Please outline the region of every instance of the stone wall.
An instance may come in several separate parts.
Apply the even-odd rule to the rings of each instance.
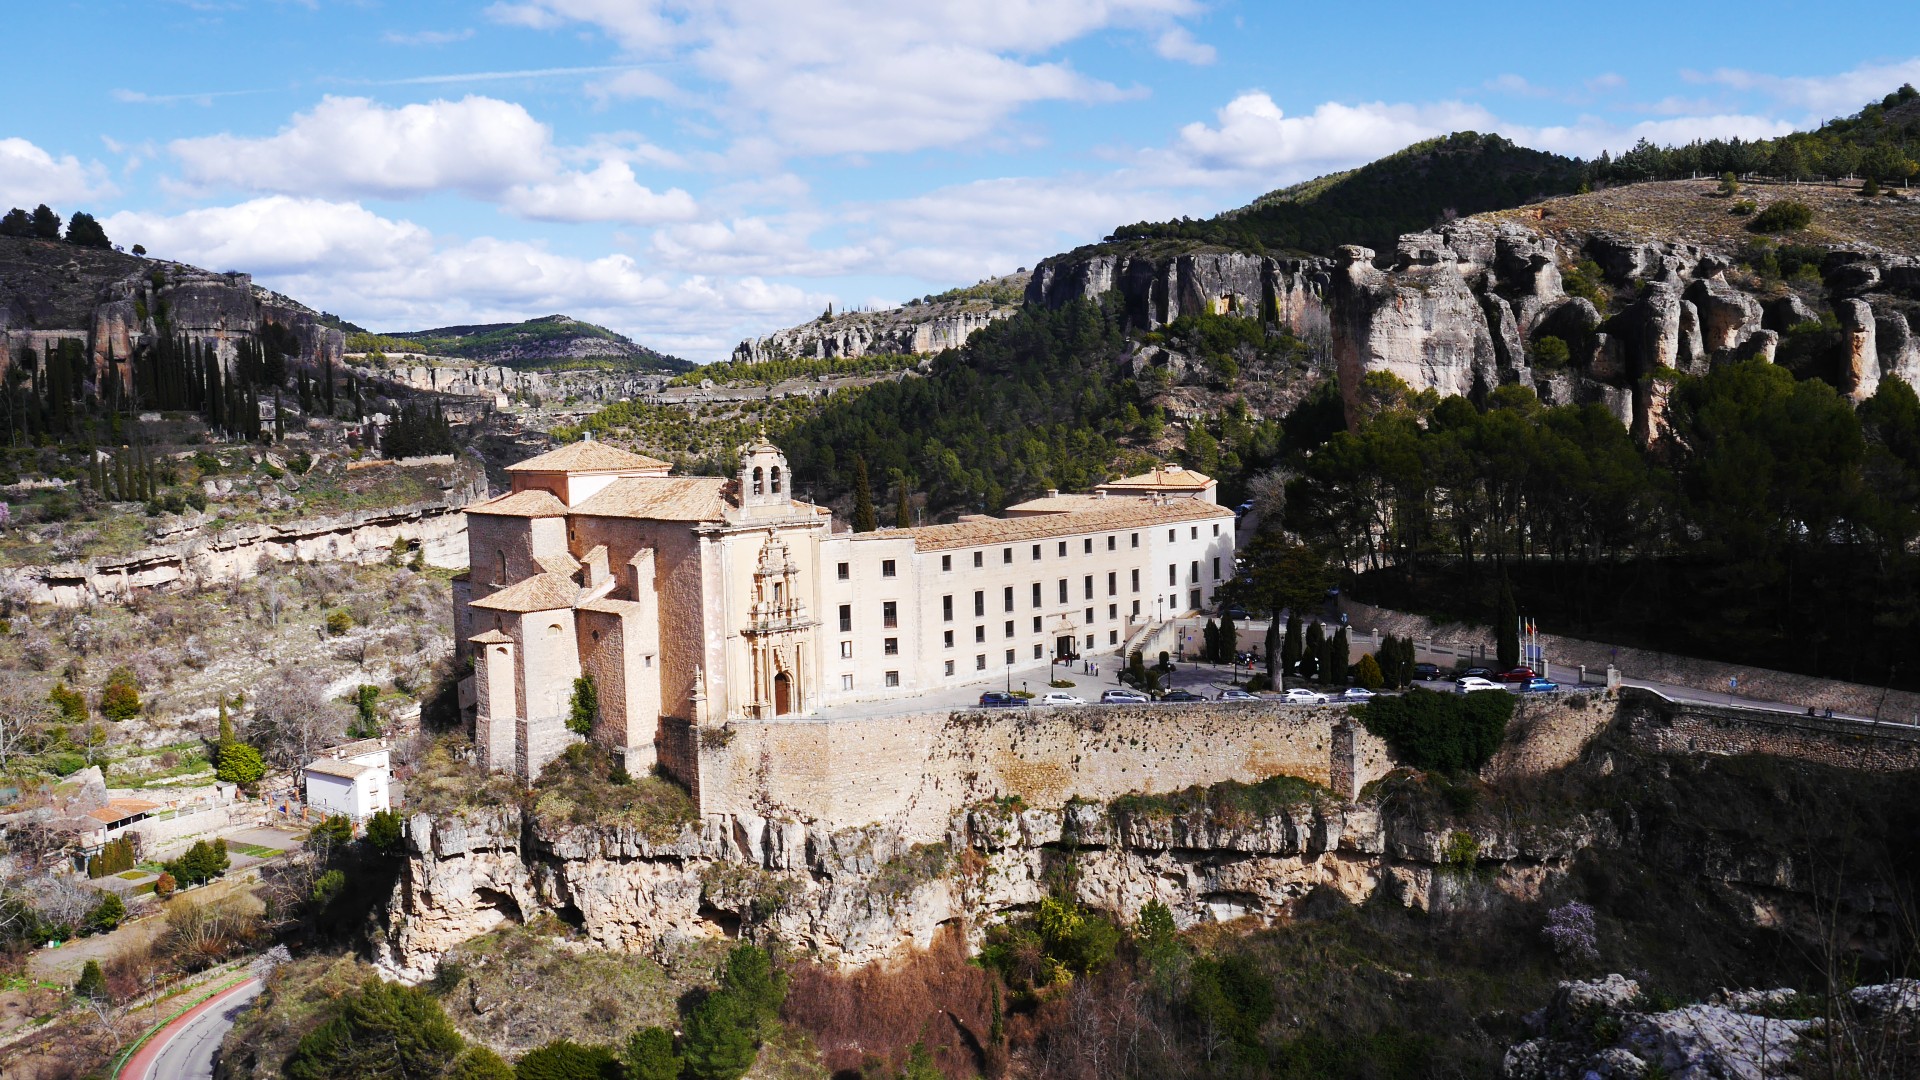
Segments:
[[[1355,727],[1347,760],[1335,770],[1336,727],[1348,719],[1342,709],[1281,704],[1208,704],[1170,706],[1110,706],[942,713],[826,721],[733,721],[698,748],[698,795],[702,814],[797,816],[832,829],[887,821],[918,842],[939,838],[957,812],[974,803],[1016,795],[1035,807],[1058,807],[1076,799],[1103,802],[1127,793],[1171,791],[1228,780],[1254,782],[1282,773],[1329,785],[1337,777],[1353,785],[1347,796],[1393,767],[1383,742]]]
[[[1669,700],[1652,692],[1629,687],[1620,692],[1619,723],[1635,744],[1648,751],[1669,754],[1763,754],[1808,760],[1835,767],[1871,771],[1902,771],[1920,769],[1920,727],[1826,718]]]

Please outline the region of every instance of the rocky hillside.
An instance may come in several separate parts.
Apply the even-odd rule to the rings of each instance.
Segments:
[[[269,339],[296,363],[315,366],[341,361],[344,340],[332,317],[252,283],[245,272],[214,273],[191,266],[47,240],[0,237],[0,371],[16,360],[24,347],[42,352],[62,341],[80,341],[96,369],[101,371],[109,355],[122,361],[163,337],[211,347],[230,366],[241,343]]]
[[[834,313],[830,310],[816,320],[741,343],[732,354],[735,365],[799,359],[845,359],[873,355],[926,355],[963,345],[973,332],[1010,314],[1025,293],[1028,275],[1024,271],[914,300],[899,307],[881,310]]]
[[[604,327],[558,314],[519,322],[452,326],[386,335],[354,334],[348,344],[352,351],[412,354],[457,358],[482,364],[523,370],[549,371],[591,368],[627,371],[675,373],[691,369],[691,363],[649,348]]]

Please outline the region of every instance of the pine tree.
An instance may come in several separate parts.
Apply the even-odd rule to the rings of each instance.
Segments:
[[[855,464],[853,528],[854,532],[871,532],[877,529],[877,517],[874,507],[866,462],[864,456],[856,456]]]
[[[1502,671],[1519,665],[1520,650],[1517,609],[1509,582],[1503,573],[1499,587],[1495,627],[1497,662]]]
[[[44,203],[36,207],[32,215],[33,234],[36,238],[53,240],[59,239],[62,220],[60,216]]]

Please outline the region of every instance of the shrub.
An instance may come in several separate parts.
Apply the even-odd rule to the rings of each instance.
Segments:
[[[255,783],[265,775],[265,764],[259,751],[248,744],[236,741],[222,744],[215,750],[216,779],[245,786]]]
[[[1563,961],[1580,960],[1592,961],[1598,959],[1597,936],[1593,908],[1578,901],[1569,902],[1551,910],[1542,932],[1548,943]]]
[[[596,687],[590,674],[575,678],[567,726],[570,731],[583,736],[591,735],[599,711]]]
[[[1718,189],[1719,194],[1729,197],[1739,193],[1740,187],[1737,179],[1733,172],[1724,172],[1720,178]]]
[[[1755,232],[1773,233],[1791,231],[1806,227],[1813,219],[1813,210],[1805,204],[1792,200],[1780,200],[1771,204],[1751,221],[1748,227]]]
[[[73,988],[74,996],[95,1000],[103,1000],[108,996],[105,976],[97,960],[90,959],[85,962],[81,973]]]
[[[198,885],[224,874],[231,864],[224,839],[217,839],[211,844],[204,840],[196,841],[188,851],[180,857],[165,864],[166,871],[175,881],[189,885]]]
[[[1484,692],[1456,695],[1415,688],[1402,696],[1377,698],[1360,709],[1359,717],[1369,732],[1386,740],[1400,759],[1417,768],[1447,771],[1477,769],[1489,760],[1500,744],[1515,707],[1514,696],[1503,692]]]
[[[626,1080],[678,1080],[683,1068],[683,1059],[674,1052],[673,1036],[666,1030],[656,1025],[635,1030],[628,1039],[621,1058]]]
[[[1478,842],[1469,831],[1455,830],[1450,834],[1442,852],[1442,863],[1445,868],[1453,871],[1465,873],[1471,872],[1477,864],[1478,850]]]
[[[1356,685],[1369,690],[1376,690],[1382,687],[1385,681],[1380,665],[1372,653],[1363,655],[1353,669],[1353,677]]]
[[[377,706],[380,692],[377,686],[363,684],[356,689],[354,696],[354,704],[356,711],[356,725],[351,733],[361,737],[374,737],[380,734],[379,716]]]
[[[400,814],[391,810],[380,810],[368,819],[365,836],[369,846],[384,854],[396,853],[400,848],[404,838],[404,824]]]
[[[1274,1011],[1273,986],[1251,959],[1239,955],[1198,960],[1194,963],[1186,1002],[1187,1008],[1204,1030],[1214,1033],[1242,1048],[1257,1049],[1261,1045],[1259,1032]]]
[[[139,696],[137,680],[129,668],[119,667],[113,670],[102,690],[100,700],[100,713],[108,719],[118,722],[130,720],[140,713],[142,706]]]
[[[752,1065],[757,1056],[755,1033],[757,1023],[750,1007],[735,994],[721,990],[708,995],[694,1010],[686,1022],[683,1043],[685,1073],[694,1080],[738,1080]]]
[[[132,869],[136,862],[133,838],[129,835],[106,843],[100,852],[89,859],[87,867],[88,877],[96,879]]]
[[[493,1051],[483,1046],[473,1046],[464,1051],[453,1063],[446,1074],[446,1080],[516,1080],[516,1070]]]
[[[169,873],[162,872],[158,877],[153,886],[155,895],[163,900],[171,897],[177,889],[177,880]]]
[[[619,1060],[605,1047],[584,1045],[562,1038],[530,1051],[517,1062],[514,1070],[515,1080],[621,1080]]]
[[[87,710],[84,696],[79,691],[69,688],[65,682],[58,682],[49,693],[49,701],[57,707],[63,721],[72,724],[84,723],[87,718]]]
[[[79,753],[69,751],[56,754],[48,761],[48,768],[58,776],[68,776],[86,767],[86,759]]]
[[[1757,209],[1757,203],[1750,199],[1736,201],[1730,205],[1729,212],[1734,215],[1741,216],[1753,214]]]
[[[1571,350],[1563,338],[1547,334],[1535,342],[1533,356],[1534,365],[1547,370],[1560,370],[1567,366],[1571,358]]]
[[[1570,296],[1587,299],[1603,315],[1608,311],[1612,298],[1611,290],[1604,284],[1604,273],[1595,260],[1587,259],[1580,262],[1563,274],[1563,289]]]
[[[353,840],[353,828],[351,820],[345,816],[336,814],[328,816],[310,829],[303,846],[309,851],[324,854],[343,849]]]
[[[425,990],[369,979],[357,992],[341,998],[334,1015],[301,1040],[285,1063],[284,1074],[292,1080],[341,1080],[375,1076],[391,1080],[437,1080],[465,1042],[448,1020],[438,1002]]]
[[[341,636],[347,633],[353,626],[353,617],[349,612],[343,609],[335,609],[326,616],[325,627],[328,633],[333,636]]]
[[[124,921],[126,914],[125,904],[117,894],[109,892],[104,894],[88,915],[87,922],[90,929],[95,932],[107,932],[116,928]]]
[[[737,996],[753,1018],[757,1029],[763,1033],[773,1024],[786,997],[787,976],[776,969],[768,952],[750,943],[740,943],[729,952],[721,983],[722,991]]]
[[[1861,196],[1873,197],[1881,195],[1881,188],[1876,178],[1868,177],[1864,182],[1860,190]]]

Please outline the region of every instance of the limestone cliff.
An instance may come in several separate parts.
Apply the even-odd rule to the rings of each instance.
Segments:
[[[975,286],[881,310],[841,312],[740,343],[731,355],[734,362],[747,363],[786,359],[821,359],[854,358],[867,355],[927,355],[962,346],[974,332],[1010,315],[1028,281],[1024,273],[990,280]]]
[[[0,372],[14,362],[23,348],[44,349],[51,341],[76,340],[84,343],[97,369],[102,371],[109,355],[122,362],[163,334],[211,345],[225,362],[233,361],[239,342],[270,334],[302,364],[341,363],[344,337],[323,315],[289,298],[255,285],[247,273],[213,273],[190,266],[40,240],[0,238]]]

